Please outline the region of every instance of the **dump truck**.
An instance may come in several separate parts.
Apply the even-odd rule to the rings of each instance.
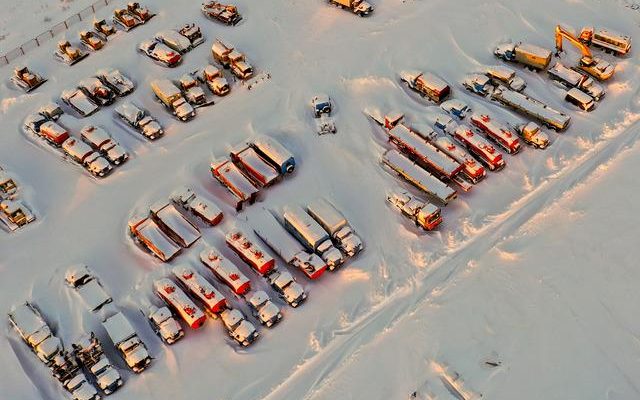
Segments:
[[[299,242],[290,235],[271,212],[267,211],[261,215],[251,218],[250,222],[256,234],[260,239],[289,265],[302,271],[309,279],[317,279],[324,273],[327,268],[327,263],[322,260],[317,254],[308,252]]]
[[[445,205],[457,197],[456,191],[425,170],[408,158],[400,153],[396,150],[389,150],[383,154],[382,162],[410,183],[431,196],[440,202]]]
[[[18,333],[23,341],[28,345],[41,361],[47,365],[51,365],[55,356],[62,352],[62,345],[60,340],[52,334],[51,329],[35,306],[28,302],[15,306],[9,313],[9,320],[11,324]]]
[[[499,102],[527,116],[537,120],[546,126],[557,131],[563,131],[568,128],[571,118],[567,115],[558,111],[535,99],[521,93],[500,86],[495,89],[491,95],[491,99]]]
[[[128,367],[138,374],[148,367],[151,362],[151,358],[143,341],[138,336],[136,332],[128,320],[121,312],[117,313],[105,319],[102,323],[104,328],[108,334],[114,345],[125,361]]]
[[[344,261],[343,257],[340,251],[334,247],[329,234],[308,214],[299,206],[294,205],[289,205],[284,208],[283,216],[285,228],[303,244],[308,250],[313,251],[321,257],[327,264],[330,270],[338,268]]]
[[[519,63],[533,70],[545,70],[550,64],[552,56],[552,52],[546,49],[533,45],[520,42],[521,43],[505,43],[496,47],[494,53],[497,57],[506,61]]]
[[[172,111],[175,116],[182,121],[187,121],[196,116],[196,111],[184,98],[181,91],[168,79],[152,80],[151,85],[152,89],[157,99],[160,100],[165,107]]]
[[[373,7],[367,2],[363,0],[329,0],[329,3],[337,6],[342,8],[346,8],[350,10],[355,14],[361,17],[367,16],[373,12]]]
[[[355,233],[348,221],[340,211],[332,204],[324,198],[318,198],[307,205],[306,209],[309,215],[316,221],[329,233],[339,249],[343,251],[347,256],[352,257],[359,253],[363,248],[363,244],[361,240]]]

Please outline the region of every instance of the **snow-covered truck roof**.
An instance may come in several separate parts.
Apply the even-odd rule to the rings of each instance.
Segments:
[[[150,209],[152,214],[157,218],[162,226],[178,239],[179,239],[178,243],[184,247],[189,247],[201,237],[200,231],[180,213],[172,203],[166,202],[159,202],[152,205]]]
[[[572,86],[576,86],[585,78],[582,74],[576,71],[566,67],[562,63],[558,62],[548,69],[548,73],[553,76],[565,81]]]
[[[268,185],[273,182],[279,177],[279,173],[251,147],[248,146],[241,149],[236,150],[232,152],[232,158],[236,161],[240,163],[253,179],[263,186]]]
[[[322,225],[332,234],[349,223],[342,213],[333,206],[329,201],[324,198],[318,198],[307,204],[307,209],[308,213]]]
[[[220,179],[231,192],[242,201],[245,201],[256,195],[260,191],[254,185],[240,170],[237,166],[227,159],[223,159],[221,160],[215,161],[211,164],[211,168],[215,176]]]
[[[61,145],[66,153],[73,158],[82,162],[89,155],[94,152],[92,148],[87,144],[74,138],[69,138]]]
[[[454,135],[458,140],[471,146],[476,152],[480,152],[485,158],[496,162],[502,158],[502,154],[490,143],[485,138],[474,132],[469,126],[463,124],[457,127]]]
[[[180,265],[173,268],[172,272],[177,279],[190,291],[192,295],[196,297],[206,305],[208,311],[215,313],[219,312],[226,307],[226,299],[214,286],[193,268],[189,266]]]
[[[36,309],[29,303],[26,302],[15,306],[10,312],[9,316],[12,321],[25,339],[32,335],[43,328],[49,329],[47,324]]]
[[[206,320],[206,315],[173,281],[167,278],[162,278],[154,281],[154,288],[158,296],[170,305],[191,328],[198,328],[203,325]]]
[[[132,224],[131,227],[132,232],[138,236],[143,243],[148,246],[152,246],[151,250],[163,261],[168,261],[180,252],[181,248],[170,239],[160,228],[154,221],[149,218],[145,218]]]
[[[452,200],[457,196],[456,191],[404,156],[395,150],[388,150],[383,156],[383,162],[398,173],[405,179],[420,189],[437,198],[445,204]]]
[[[134,329],[126,317],[120,312],[119,312],[108,318],[103,321],[103,326],[107,332],[112,341],[116,345],[129,339],[136,334]]]
[[[228,233],[225,238],[227,244],[246,262],[259,273],[263,275],[273,269],[275,265],[275,260],[267,253],[254,241],[249,239],[244,233],[236,229]]]
[[[540,58],[549,58],[552,52],[547,49],[534,45],[527,43],[520,43],[517,45],[517,49]]]
[[[319,244],[317,243],[328,238],[329,234],[308,214],[298,205],[288,205],[284,207],[283,216],[286,222],[293,226],[296,231],[297,231],[312,243]]]
[[[105,143],[113,139],[103,128],[92,125],[88,125],[83,127],[81,131],[81,136],[96,146],[101,147]]]
[[[507,104],[541,120],[543,123],[552,125],[558,129],[563,130],[567,128],[570,122],[570,117],[565,114],[558,111],[537,100],[515,91],[502,87],[498,87],[494,92],[492,96]]]
[[[222,281],[233,289],[236,294],[242,294],[250,290],[250,281],[238,268],[234,263],[222,256],[222,255],[218,250],[211,247],[207,247],[200,254],[201,261]]]
[[[451,178],[461,170],[461,165],[456,161],[419,136],[404,125],[400,124],[393,128],[388,133],[392,140],[400,144],[400,146],[409,151],[420,159],[420,160],[429,164],[446,176]]]
[[[287,232],[285,228],[279,223],[271,212],[265,210],[265,212],[251,218],[250,223],[253,227],[255,233],[259,237],[282,258],[285,262],[290,263],[296,255],[305,250],[301,244]]]
[[[295,166],[295,160],[293,155],[283,145],[273,138],[265,135],[263,135],[254,139],[249,144],[253,146],[254,148],[279,167],[281,173],[291,172]]]

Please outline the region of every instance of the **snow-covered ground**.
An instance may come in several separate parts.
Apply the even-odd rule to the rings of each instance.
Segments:
[[[435,233],[420,232],[385,203],[385,191],[403,183],[378,165],[386,144],[382,132],[361,113],[364,108],[404,110],[412,123],[426,121],[425,102],[398,84],[397,73],[404,69],[432,70],[451,83],[456,97],[513,122],[520,118],[463,92],[457,81],[482,65],[499,63],[491,53],[493,46],[504,39],[523,40],[552,49],[554,24],[606,26],[638,38],[637,13],[614,1],[554,2],[543,7],[528,1],[497,2],[376,0],[376,14],[363,19],[319,1],[274,0],[267,2],[236,0],[245,19],[234,28],[203,19],[196,4],[160,0],[147,4],[159,14],[146,25],[118,35],[102,50],[70,68],[51,60],[52,47],[39,48],[21,60],[50,80],[29,96],[13,89],[7,79],[12,67],[0,69],[7,82],[0,87],[3,134],[0,138],[0,164],[15,175],[40,220],[16,234],[0,233],[0,311],[26,299],[36,302],[66,345],[83,331],[94,330],[107,341],[97,317],[85,311],[77,296],[62,283],[68,265],[88,263],[147,342],[155,361],[140,377],[129,373],[118,359],[126,384],[113,399],[191,397],[215,394],[215,398],[254,399],[404,398],[414,390],[439,392],[442,399],[452,398],[436,376],[439,364],[461,373],[469,389],[492,398],[592,398],[625,399],[638,397],[636,326],[633,319],[637,224],[638,116],[639,61],[634,49],[627,59],[606,58],[618,64],[616,76],[606,86],[607,94],[593,113],[580,113],[562,100],[560,91],[544,75],[517,69],[528,82],[527,92],[572,116],[572,125],[565,134],[552,134],[553,145],[545,151],[529,149],[507,158],[507,165],[442,210],[445,222]],[[295,310],[284,306],[284,322],[271,330],[261,329],[262,338],[246,351],[231,346],[219,321],[213,320],[172,347],[161,345],[137,310],[141,303],[155,300],[150,283],[170,269],[134,246],[126,234],[127,218],[186,183],[224,207],[225,219],[221,227],[203,229],[203,242],[214,245],[241,264],[223,244],[223,236],[232,226],[249,227],[252,214],[279,209],[289,202],[303,203],[324,194],[345,213],[365,242],[366,250],[341,270],[312,283],[293,271],[310,293],[307,303]],[[168,134],[155,143],[144,142],[115,122],[112,105],[83,120],[64,115],[63,123],[77,133],[88,122],[106,127],[132,154],[132,159],[100,182],[23,134],[19,128],[26,115],[102,67],[118,67],[139,85],[131,98],[160,119]],[[210,62],[210,44],[216,36],[236,45],[257,69],[271,75],[250,90],[235,83],[230,95],[186,124],[174,120],[152,98],[148,82],[159,77],[174,78]],[[292,176],[264,192],[261,201],[236,215],[227,192],[209,175],[210,159],[227,154],[229,147],[257,134],[272,134],[294,153],[300,165]],[[0,386],[9,398],[61,398],[64,393],[8,327],[0,345],[0,363],[17,366],[0,372]],[[167,69],[136,53],[136,44],[157,32],[191,20],[200,24],[208,41],[187,55],[178,69]],[[316,136],[309,101],[316,92],[328,92],[335,101],[336,135]],[[199,266],[200,242],[173,261]],[[8,21],[5,30],[29,32],[42,23],[35,13],[31,25]],[[565,56],[567,65],[578,59],[573,48]],[[78,26],[67,37],[74,40]]]

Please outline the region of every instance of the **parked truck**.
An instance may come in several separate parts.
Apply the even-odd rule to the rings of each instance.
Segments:
[[[196,112],[192,105],[187,102],[180,91],[169,79],[153,80],[150,84],[155,95],[165,107],[172,111],[175,116],[182,121],[187,121],[196,116]]]
[[[218,314],[227,307],[226,298],[206,279],[193,268],[189,266],[180,265],[173,268],[172,273],[189,293],[205,305],[205,311],[210,314]]]
[[[265,135],[261,135],[247,144],[256,150],[256,152],[273,165],[279,172],[282,175],[293,172],[296,164],[295,159],[291,152],[284,147],[280,142],[273,138]]]
[[[571,120],[569,116],[554,109],[539,101],[521,93],[508,89],[502,86],[498,86],[492,93],[491,98],[527,116],[537,120],[546,126],[557,131],[563,131],[567,129]]]
[[[123,381],[118,371],[112,364],[105,354],[101,342],[92,331],[90,334],[85,334],[75,341],[72,345],[76,359],[93,375],[98,386],[106,395],[113,393],[123,385]]]
[[[143,341],[138,336],[136,332],[128,320],[121,312],[117,313],[103,320],[103,326],[108,334],[114,345],[125,361],[128,367],[132,369],[135,373],[139,373],[145,370],[151,364],[151,358]]]
[[[539,125],[533,122],[529,122],[525,123],[514,125],[515,132],[522,138],[524,142],[536,148],[543,149],[547,148],[550,143],[549,136],[541,129]]]
[[[421,95],[427,97],[436,103],[440,103],[450,95],[451,89],[449,85],[443,80],[432,73],[416,71],[410,70],[412,71],[402,71],[400,74],[401,81],[405,82],[409,88],[415,91]]]
[[[330,3],[342,8],[346,8],[351,10],[355,14],[361,17],[367,16],[372,13],[374,9],[369,3],[364,0],[329,0]]]
[[[450,137],[446,136],[440,136],[433,139],[432,143],[442,151],[460,163],[463,167],[462,172],[466,178],[472,183],[476,183],[482,180],[486,176],[486,172],[482,164],[475,159],[470,153],[460,146],[456,145]]]
[[[248,63],[244,54],[238,51],[232,46],[225,43],[219,39],[217,39],[212,46],[212,52],[213,58],[225,68],[229,68],[234,75],[243,80],[250,79],[253,75],[253,67]]]
[[[339,250],[335,248],[328,233],[308,214],[299,206],[294,205],[285,206],[283,216],[285,228],[301,242],[306,247],[310,250],[315,252],[327,263],[330,270],[333,270],[340,266],[344,261],[343,257]]]
[[[267,275],[275,266],[275,260],[256,243],[240,230],[234,229],[225,236],[225,240],[228,246],[244,261],[255,271],[262,276]]]
[[[546,49],[533,45],[520,42],[521,43],[507,43],[501,44],[494,49],[494,53],[497,57],[509,62],[514,62],[519,63],[533,70],[545,70],[550,64],[552,56],[552,52]]]
[[[361,240],[355,233],[348,221],[340,211],[332,204],[324,198],[318,198],[307,205],[307,211],[312,218],[316,221],[329,233],[339,249],[343,251],[347,256],[352,257],[359,253],[363,248],[363,244]]]
[[[167,278],[162,278],[154,281],[154,289],[156,294],[171,308],[175,311],[190,328],[197,329],[203,326],[206,321],[206,316],[202,310],[191,300],[183,290],[179,288],[175,282]]]
[[[397,209],[404,215],[413,221],[418,226],[429,231],[435,229],[442,221],[441,210],[437,206],[422,201],[413,196],[406,191],[397,189],[388,193],[387,196],[387,201]]]
[[[468,149],[470,153],[474,154],[478,159],[492,171],[496,171],[505,167],[506,163],[501,153],[483,137],[476,133],[468,126],[463,124],[458,127],[451,135],[455,140]]]
[[[318,279],[325,271],[328,265],[317,254],[308,252],[303,246],[286,231],[271,212],[266,212],[250,220],[256,234],[263,241],[279,256],[289,265],[302,271],[309,279]]]
[[[210,167],[213,175],[236,199],[236,210],[240,211],[244,203],[253,204],[256,200],[259,192],[258,188],[254,186],[253,182],[243,174],[237,166],[227,158],[221,158],[212,162]]]
[[[54,336],[49,326],[35,306],[28,302],[15,306],[9,313],[9,320],[11,324],[18,333],[23,341],[28,345],[41,361],[47,365],[51,365],[54,359],[62,350],[62,345],[60,339]]]
[[[251,284],[249,279],[240,271],[236,265],[221,254],[218,250],[211,247],[206,247],[200,254],[200,258],[203,264],[223,283],[233,290],[234,293],[238,295],[243,295],[251,289]]]

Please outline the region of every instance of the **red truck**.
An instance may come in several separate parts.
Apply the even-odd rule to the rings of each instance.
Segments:
[[[470,116],[471,123],[487,135],[487,137],[495,142],[510,154],[515,154],[521,150],[521,145],[517,134],[510,129],[505,125],[500,123],[496,120],[492,119],[488,114],[479,114],[475,113]]]
[[[452,137],[464,146],[492,171],[500,170],[505,167],[506,163],[503,158],[501,153],[484,138],[478,134],[474,133],[472,129],[466,125],[462,124],[453,132]]]
[[[240,230],[234,230],[227,234],[225,238],[227,245],[235,252],[248,264],[256,271],[263,276],[269,273],[275,266],[275,260],[258,245],[249,239]]]

